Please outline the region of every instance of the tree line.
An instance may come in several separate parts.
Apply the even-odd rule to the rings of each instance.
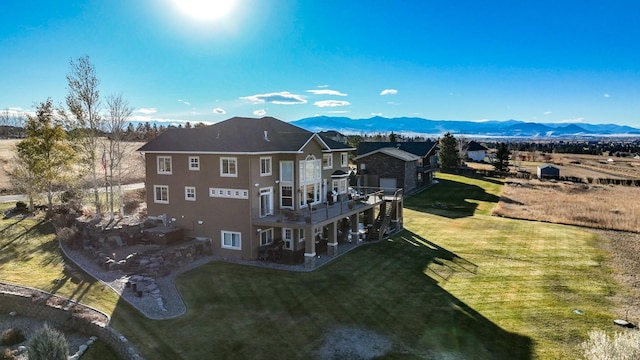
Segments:
[[[95,68],[88,56],[69,61],[69,72],[66,76],[68,92],[65,99],[65,104],[56,106],[50,98],[35,104],[35,113],[24,115],[23,139],[16,144],[14,167],[10,174],[17,189],[28,197],[30,211],[34,211],[34,199],[38,194],[46,193],[48,214],[52,211],[54,193],[59,189],[67,190],[74,189],[82,178],[89,177],[96,214],[99,218],[107,210],[102,208],[99,191],[103,185],[111,184],[111,190],[107,192],[109,211],[113,216],[115,204],[114,184],[118,195],[122,201],[123,158],[129,147],[125,125],[129,122],[133,109],[122,94],[113,94],[102,97],[99,90],[100,81]]]

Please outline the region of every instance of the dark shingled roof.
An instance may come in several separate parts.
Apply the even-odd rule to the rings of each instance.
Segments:
[[[380,149],[389,147],[396,148],[415,155],[420,157],[424,157],[428,155],[431,150],[436,146],[436,142],[428,141],[423,142],[360,142],[357,151],[357,155],[363,155]]]
[[[182,152],[245,153],[292,152],[298,151],[313,137],[317,135],[309,131],[272,117],[264,117],[259,119],[235,117],[218,123],[204,127],[177,129],[173,128],[166,131],[137,150],[143,152]],[[331,150],[344,149],[350,149],[345,145],[326,138],[319,137]]]
[[[479,143],[476,143],[478,142],[472,140],[472,141],[469,142],[467,149],[467,151],[484,151],[488,150],[486,147]]]

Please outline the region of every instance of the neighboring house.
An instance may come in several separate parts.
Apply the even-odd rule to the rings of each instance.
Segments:
[[[334,141],[344,144],[346,144],[348,140],[347,136],[337,131],[333,130],[328,130],[330,131],[324,131],[317,133],[321,136],[325,138],[328,138]]]
[[[392,221],[402,226],[402,199],[388,200],[381,196],[371,196],[375,189],[360,189],[357,199],[350,199],[348,184],[348,154],[355,149],[282,121],[269,117],[257,119],[235,117],[206,127],[183,129],[169,129],[139,149],[145,154],[146,168],[147,211],[150,216],[159,216],[168,220],[168,226],[183,228],[186,237],[211,239],[213,253],[223,257],[243,259],[272,258],[283,253],[303,258],[308,266],[313,266],[322,246],[329,255],[337,254],[339,242],[357,233],[362,224],[381,236]],[[279,254],[271,251],[275,249],[280,250]]]
[[[430,184],[433,180],[434,173],[437,169],[437,142],[425,141],[427,142],[361,142],[358,146],[356,161],[358,172],[358,180],[362,186],[371,186],[386,189],[403,188],[406,193],[419,187]]]
[[[543,165],[545,166],[541,166],[537,167],[537,175],[539,179],[558,179],[560,176],[560,172],[559,168],[556,167],[551,165]]]
[[[481,144],[473,140],[468,143],[466,154],[468,159],[479,162],[485,160],[486,154],[488,150],[486,147]]]

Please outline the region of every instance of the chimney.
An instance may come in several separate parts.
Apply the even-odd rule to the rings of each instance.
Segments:
[[[269,142],[270,141],[268,137],[268,132],[266,129],[264,132],[264,140]]]

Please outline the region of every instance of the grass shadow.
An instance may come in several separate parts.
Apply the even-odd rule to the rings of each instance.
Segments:
[[[527,359],[533,358],[533,343],[529,337],[506,331],[438,285],[443,279],[426,272],[426,268],[437,262],[445,263],[456,274],[475,275],[477,265],[427,239],[408,231],[403,231],[391,240],[359,247],[327,264],[317,271],[300,273],[221,262],[210,263],[180,275],[176,284],[187,306],[187,313],[179,318],[160,321],[146,319],[128,304],[120,302],[112,314],[112,325],[141,347],[144,357],[157,359],[190,358],[210,358],[213,350],[218,358],[251,359],[269,359],[274,357],[298,359],[314,357],[325,336],[340,327],[370,330],[384,335],[396,344],[383,358],[440,358],[451,356],[458,358]]]
[[[439,178],[437,184],[413,196],[406,199],[404,203],[405,208],[421,212],[424,212],[453,219],[472,216],[476,213],[479,202],[483,202],[496,203],[500,200],[499,196],[486,192],[485,189],[478,185]],[[475,180],[488,181],[487,179],[477,179]]]

